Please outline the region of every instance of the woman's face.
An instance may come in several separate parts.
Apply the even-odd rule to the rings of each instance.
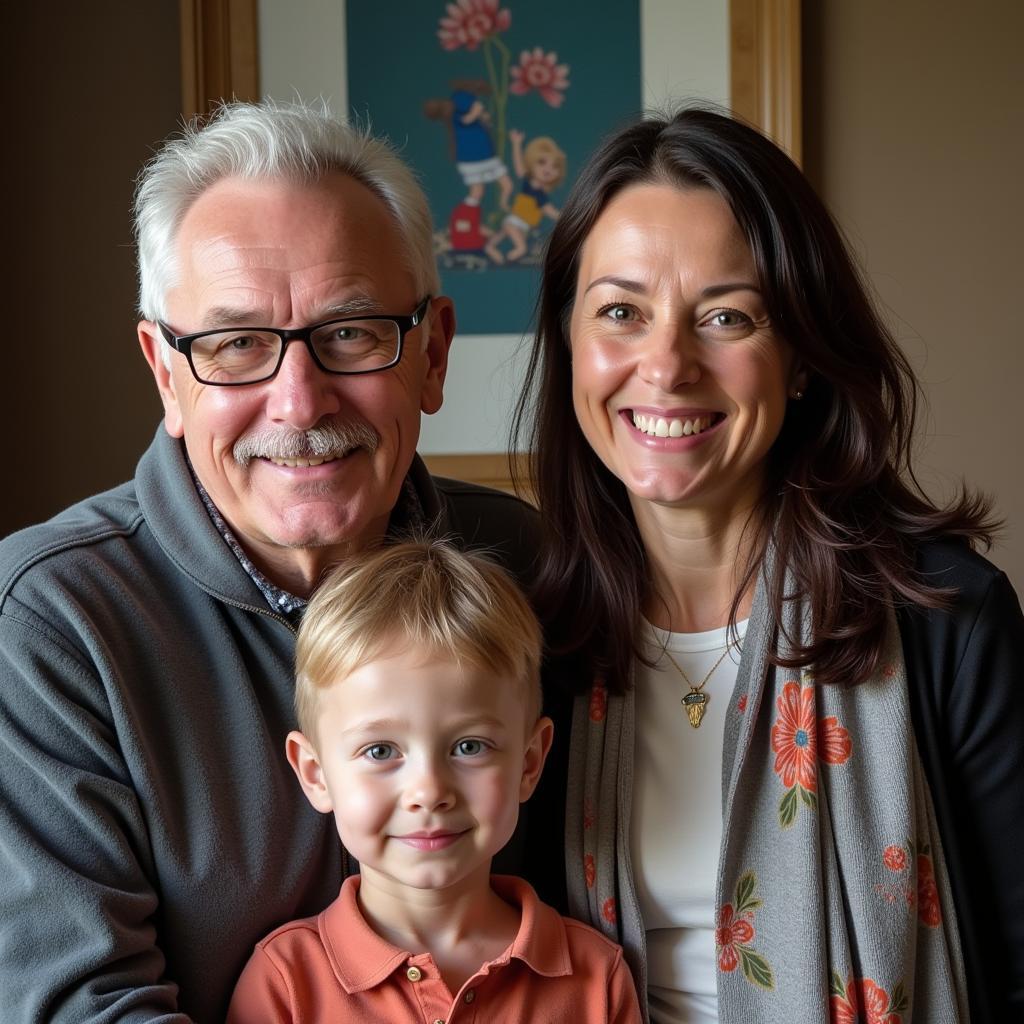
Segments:
[[[642,183],[618,193],[598,218],[582,249],[570,328],[574,407],[581,429],[598,457],[627,488],[633,500],[709,508],[752,505],[759,498],[765,458],[781,429],[789,394],[803,383],[789,346],[772,331],[749,248],[726,202],[709,189]]]

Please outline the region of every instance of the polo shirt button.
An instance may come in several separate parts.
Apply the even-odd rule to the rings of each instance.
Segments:
[[[422,972],[417,966],[411,966],[406,970],[406,975],[409,981],[414,982],[418,982],[422,977]]]
[[[476,996],[475,990],[468,990],[464,996],[464,1003],[469,1004],[473,1002]]]

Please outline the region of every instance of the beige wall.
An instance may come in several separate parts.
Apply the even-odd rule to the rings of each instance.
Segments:
[[[993,495],[1008,525],[990,557],[1008,572],[1019,594],[1024,592],[1024,398],[1024,258],[1024,59],[1024,4],[1011,0],[935,4],[926,0],[804,0],[805,168],[852,241],[899,338],[923,382],[930,409],[922,418],[921,478],[935,495],[948,494],[961,478]]]

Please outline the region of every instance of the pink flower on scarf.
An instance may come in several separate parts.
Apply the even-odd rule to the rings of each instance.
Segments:
[[[909,1003],[903,991],[902,982],[893,990],[892,997],[872,979],[868,978],[854,980],[851,976],[844,987],[838,975],[833,971],[830,1001],[830,1024],[902,1024],[901,1013],[907,1009]]]
[[[787,789],[798,784],[811,793],[816,792],[817,734],[815,712],[814,687],[801,688],[796,681],[785,682],[782,695],[777,698],[778,717],[771,729],[771,746],[776,755],[774,769]]]
[[[719,909],[715,934],[719,970],[730,973],[740,966],[744,978],[750,983],[766,990],[773,990],[775,986],[774,974],[769,962],[750,945],[757,935],[753,924],[756,911],[763,906],[763,901],[757,897],[757,876],[751,869],[741,875],[736,884],[733,902],[725,904]]]
[[[928,927],[938,927],[941,923],[942,918],[937,886],[935,882],[932,859],[928,856],[922,854],[917,857],[917,882],[918,916],[920,921]]]
[[[592,688],[589,707],[590,720],[596,723],[603,721],[606,715],[607,705],[607,691],[603,684],[597,684]]]
[[[883,857],[883,861],[885,865],[890,871],[897,872],[903,871],[907,865],[907,855],[902,846],[896,845],[890,845],[884,850]]]
[[[596,866],[594,856],[588,853],[584,858],[584,872],[586,885],[588,889],[594,886],[596,879]]]
[[[852,751],[852,742],[846,729],[840,726],[833,715],[817,721],[815,715],[815,690],[813,686],[802,687],[795,681],[789,681],[784,686],[782,694],[777,700],[778,717],[771,729],[772,750],[777,754],[774,768],[788,789],[797,783],[810,793],[816,792],[817,759],[835,765],[845,763]]]
[[[734,910],[732,904],[725,904],[719,912],[718,925],[715,934],[716,945],[719,950],[719,968],[725,972],[732,972],[739,964],[739,957],[736,950],[736,945],[748,945],[755,939],[755,930],[751,922],[753,917],[752,913],[738,917],[734,917]]]
[[[617,915],[616,904],[614,898],[610,897],[603,902],[601,913],[603,918],[612,925],[615,925],[617,921]]]

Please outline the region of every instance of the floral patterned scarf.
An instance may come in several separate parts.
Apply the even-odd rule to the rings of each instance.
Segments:
[[[716,892],[719,1020],[725,1024],[828,1022],[832,1024],[900,1024],[968,1021],[967,990],[951,894],[932,803],[915,742],[898,628],[892,615],[884,669],[877,677],[855,687],[816,687],[812,672],[781,669],[768,663],[769,651],[786,646],[769,613],[762,582],[756,594],[726,724],[723,764],[723,833]],[[634,694],[610,695],[599,681],[588,695],[577,698],[573,716],[567,815],[567,846],[570,911],[624,946],[646,1010],[645,936],[628,859],[634,737]],[[786,633],[805,637],[810,616],[799,602],[787,603]],[[679,778],[680,814],[685,813],[687,779]]]

